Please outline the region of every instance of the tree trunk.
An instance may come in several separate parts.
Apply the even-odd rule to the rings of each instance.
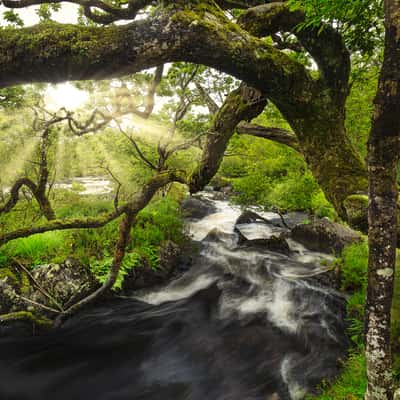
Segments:
[[[368,185],[366,167],[364,162],[351,144],[347,136],[345,127],[344,106],[337,107],[331,99],[327,100],[314,101],[313,107],[315,111],[310,118],[298,119],[289,115],[285,116],[296,133],[299,143],[301,152],[304,156],[308,166],[327,198],[332,204],[340,217],[344,220],[348,220],[346,209],[344,204],[347,197],[360,193],[366,193]]]
[[[385,25],[386,31],[384,60],[381,72],[379,87],[375,101],[375,110],[369,142],[368,157],[369,191],[369,260],[368,286],[366,312],[366,353],[368,385],[365,400],[393,400],[392,360],[391,356],[390,333],[391,308],[395,270],[396,235],[397,215],[397,203],[396,168],[398,160],[400,131],[400,0],[385,0]]]

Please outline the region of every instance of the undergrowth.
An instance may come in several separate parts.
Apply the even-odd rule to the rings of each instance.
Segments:
[[[92,270],[95,276],[102,284],[105,280],[112,262],[115,244],[118,236],[119,221],[115,220],[102,228],[65,231],[54,231],[19,239],[12,241],[0,248],[0,267],[9,265],[14,259],[30,268],[49,263],[60,263],[69,257],[75,258]],[[128,274],[130,270],[143,264],[148,265],[152,268],[159,268],[160,260],[159,254],[161,246],[169,239],[180,246],[185,240],[185,236],[183,220],[177,201],[165,197],[152,202],[138,214],[135,225],[131,232],[131,240],[115,288],[120,288],[124,277]],[[94,216],[111,211],[112,205],[103,200],[94,198],[80,198],[69,195],[60,202],[56,210],[58,218],[70,218]],[[7,229],[11,226],[17,226],[15,221],[20,217],[20,212],[15,215],[10,213],[7,221],[8,225]]]
[[[338,261],[341,265],[341,278],[342,290],[350,294],[347,302],[348,334],[352,343],[348,358],[344,364],[341,374],[335,382],[326,382],[321,385],[321,393],[317,396],[308,396],[307,399],[332,400],[363,400],[367,384],[366,373],[364,339],[364,323],[367,282],[368,258],[368,246],[366,242],[348,246],[344,250],[341,257]],[[400,383],[400,270],[400,251],[397,255],[397,269],[395,283],[394,298],[392,308],[392,346],[394,361],[393,372],[397,387]]]

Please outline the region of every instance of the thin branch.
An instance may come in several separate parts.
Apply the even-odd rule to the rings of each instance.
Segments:
[[[158,168],[147,158],[146,157],[140,149],[138,145],[132,136],[127,133],[122,127],[120,123],[117,121],[115,121],[121,133],[129,140],[140,159],[151,169],[153,170],[157,170]]]
[[[60,311],[44,305],[18,294],[15,294],[17,297],[24,301],[35,305],[46,310],[57,314],[61,314],[61,311]]]
[[[118,209],[119,199],[119,195],[122,184],[119,179],[115,176],[111,170],[108,165],[106,166],[101,166],[101,168],[105,169],[105,170],[117,184],[117,187],[116,192],[114,198],[114,207],[116,211]]]
[[[98,0],[46,0],[45,2],[42,0],[3,0],[3,6],[10,8],[25,8],[34,5],[38,5],[46,3],[49,4],[57,4],[65,1],[82,6],[86,17],[97,23],[104,24],[109,24],[118,20],[125,19],[129,19],[133,20],[142,9],[151,4],[154,0],[130,0],[128,7],[125,8],[112,6],[108,3]],[[97,11],[93,11],[92,8],[102,10],[101,14]]]
[[[57,307],[61,312],[64,311],[62,306],[55,300],[55,298],[50,295],[36,280],[27,268],[20,263],[16,258],[12,258],[22,270],[27,274],[34,284],[42,294],[50,300],[53,304],[57,306]]]

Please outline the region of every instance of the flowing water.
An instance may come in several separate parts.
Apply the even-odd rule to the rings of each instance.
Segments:
[[[290,256],[251,247],[238,246],[238,239],[234,231],[234,223],[241,211],[225,202],[215,201],[217,212],[198,221],[189,222],[188,227],[194,239],[201,243],[201,248],[190,269],[165,286],[137,293],[130,298],[113,300],[80,313],[65,323],[60,330],[47,336],[13,337],[4,334],[0,339],[0,400],[70,400],[74,399],[119,400],[296,400],[313,390],[321,381],[335,376],[339,370],[340,361],[345,355],[347,345],[344,322],[345,301],[336,291],[318,284],[318,277],[326,269],[319,263],[330,256],[308,251],[298,243],[289,241],[292,252]],[[286,230],[264,223],[251,223],[239,227],[250,238],[264,238]],[[264,213],[263,217],[276,218],[273,214]]]

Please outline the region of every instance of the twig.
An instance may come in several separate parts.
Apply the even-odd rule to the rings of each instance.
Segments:
[[[24,301],[35,305],[44,309],[48,311],[50,311],[57,314],[61,314],[63,312],[58,310],[57,310],[34,301],[23,296],[16,294],[16,296]]]
[[[14,258],[13,257],[13,261],[15,261],[20,268],[25,272],[36,286],[41,293],[46,297],[59,308],[60,311],[64,311],[63,307],[43,288],[40,285],[33,276],[27,268],[20,263],[18,259]]]

